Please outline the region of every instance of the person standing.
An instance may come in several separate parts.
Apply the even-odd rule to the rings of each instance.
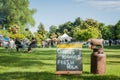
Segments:
[[[111,46],[112,42],[111,38],[110,40],[109,38],[109,46]]]
[[[28,47],[28,52],[31,52],[32,50],[32,48],[36,47],[37,43],[37,42],[36,38],[32,38],[31,42]]]
[[[22,45],[19,39],[17,37],[15,40],[16,49],[18,53],[20,47],[21,49],[22,47]]]

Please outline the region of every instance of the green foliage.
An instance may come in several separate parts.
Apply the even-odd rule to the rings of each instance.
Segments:
[[[10,37],[16,39],[14,38],[24,39],[25,38],[24,34],[20,34],[20,33],[13,34],[9,32],[6,30],[1,30],[0,28],[0,34],[2,34],[2,35]]]
[[[48,32],[52,33],[56,33],[57,31],[57,26],[52,25],[52,27],[51,25],[49,29],[50,31]]]
[[[93,27],[89,27],[88,29],[81,29],[77,27],[76,27],[74,31],[74,37],[78,40],[82,41],[87,40],[90,38],[100,38],[100,33],[98,29]]]
[[[98,21],[97,21],[93,19],[86,19],[84,22],[86,23],[86,27],[87,27],[91,26],[95,28],[99,28],[99,24]]]
[[[51,33],[50,38],[53,39],[57,38],[57,34],[55,33]]]
[[[40,23],[38,27],[38,28],[37,32],[34,33],[35,37],[36,38],[38,43],[41,44],[41,41],[47,39],[49,35],[49,33],[45,30],[44,25],[45,24]]]
[[[38,27],[38,31],[37,32],[42,35],[46,34],[45,33],[45,31],[44,24],[40,23]]]
[[[101,23],[99,25],[99,29],[101,33],[103,39],[113,39],[114,33],[113,34],[114,29],[111,28],[114,26],[111,25],[105,26],[105,24]]]
[[[20,27],[19,26],[15,24],[11,24],[8,30],[10,33],[15,34],[20,32]]]
[[[65,32],[71,36],[72,37],[77,39],[78,40],[87,40],[89,38],[101,38],[102,36],[98,28],[99,28],[99,24],[98,21],[92,19],[88,19],[84,20],[80,19],[80,17],[76,18],[74,22],[71,22],[69,21],[59,26],[57,32],[58,30],[58,32],[63,34]],[[92,32],[95,31],[97,32]]]
[[[37,33],[34,33],[36,39],[38,44],[41,44],[41,41],[44,40],[42,35],[36,32]]]
[[[72,29],[73,23],[69,21],[65,23],[61,25],[60,24],[57,31],[63,34],[64,33],[64,29],[67,29],[69,33]]]
[[[10,34],[7,30],[4,30],[0,29],[0,34],[7,36],[11,35]]]
[[[32,35],[33,36],[31,32],[27,27],[25,30],[25,31],[22,32],[26,38],[31,39]]]
[[[83,21],[79,16],[78,19],[77,17],[73,23],[73,26],[77,27],[82,25]]]
[[[19,0],[0,0],[0,19],[4,19],[7,21],[3,23],[7,26],[5,27],[9,27],[11,23],[12,24],[16,24],[20,26],[21,28],[24,27],[25,27],[25,25],[29,24],[33,26],[35,23],[35,22],[32,16],[35,12],[35,9],[29,9],[29,0],[21,0],[23,1]]]
[[[68,29],[64,29],[64,33],[69,34]]]
[[[115,39],[120,39],[120,19],[115,26],[115,35],[116,33],[115,37],[116,35]]]
[[[12,34],[8,36],[15,39],[17,38],[20,39],[24,39],[26,37],[22,34]]]

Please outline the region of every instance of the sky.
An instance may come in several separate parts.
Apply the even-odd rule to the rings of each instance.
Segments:
[[[75,21],[76,18],[79,17],[84,20],[88,18],[91,18],[98,21],[99,22],[105,23],[106,25],[113,24],[113,25],[117,23],[120,18],[120,0],[29,0],[30,3],[29,7],[30,9],[35,8],[37,11],[33,16],[36,22],[35,26],[29,30],[33,31],[31,32],[35,32],[38,28],[37,28],[40,23],[43,23],[45,27],[46,30],[49,31],[49,27],[52,25],[56,25],[57,26],[63,24],[68,21],[72,21],[71,22]]]

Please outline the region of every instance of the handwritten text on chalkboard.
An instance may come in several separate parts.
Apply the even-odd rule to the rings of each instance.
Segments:
[[[56,62],[57,66],[56,70],[59,71],[79,71],[77,70],[82,71],[82,55],[81,48],[72,48],[74,47],[70,48],[61,48],[61,47],[57,49],[57,58]]]

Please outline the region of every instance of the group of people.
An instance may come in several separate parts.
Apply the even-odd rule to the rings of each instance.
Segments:
[[[30,52],[33,50],[31,49],[37,46],[37,40],[33,37],[30,42],[27,38],[26,40],[26,38],[21,40],[21,39],[16,38],[16,39],[11,38],[7,37],[3,37],[2,42],[2,46],[6,48],[16,48],[17,53],[21,47],[24,53],[25,52]],[[26,49],[27,49],[27,50],[26,51]]]
[[[114,40],[110,39],[108,40],[104,40],[104,44],[109,46],[114,45],[120,45],[120,40]]]
[[[16,49],[18,53],[20,47],[21,48],[22,48],[25,53],[26,50],[25,49],[27,46],[28,50],[26,51],[31,52],[33,50],[31,49],[37,46],[37,42],[35,38],[32,38],[30,42],[26,40],[24,40],[20,42],[19,39],[15,39]]]

